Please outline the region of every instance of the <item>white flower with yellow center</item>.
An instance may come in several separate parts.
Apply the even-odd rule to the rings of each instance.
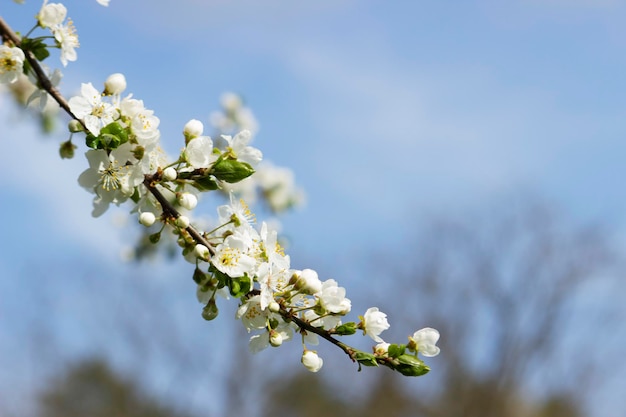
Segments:
[[[96,90],[91,83],[81,84],[81,95],[70,98],[69,105],[72,112],[76,117],[83,120],[89,132],[98,137],[101,128],[119,118],[119,113],[117,109],[109,103],[102,101],[102,94]]]
[[[224,225],[229,224],[223,230],[240,230],[253,236],[259,235],[258,233],[252,225],[256,222],[255,216],[251,211],[245,201],[241,199],[237,200],[233,193],[230,194],[230,204],[217,207],[219,223]]]
[[[25,56],[22,50],[16,47],[10,47],[0,44],[0,83],[13,83],[17,81],[19,76],[23,70],[23,64]]]
[[[240,277],[246,274],[253,277],[256,264],[255,259],[247,254],[248,247],[241,236],[231,235],[226,238],[224,242],[217,247],[215,255],[211,259],[212,264],[221,272],[231,277]]]
[[[246,299],[236,312],[236,318],[241,320],[248,332],[253,329],[266,329],[269,315],[272,314],[269,310],[263,310],[260,306],[260,297],[257,295],[247,299]]]
[[[61,54],[60,59],[63,65],[67,67],[68,61],[76,61],[77,55],[75,49],[80,46],[77,34],[72,20],[68,19],[67,25],[59,25],[52,29],[53,34],[61,49]]]
[[[261,151],[248,145],[252,137],[250,130],[243,130],[233,137],[226,135],[222,135],[222,138],[227,142],[226,150],[231,156],[236,158],[238,161],[247,163],[254,167],[262,160],[262,155]]]
[[[120,204],[128,199],[134,192],[136,187],[143,182],[144,175],[139,167],[133,164],[134,159],[129,144],[125,143],[109,154],[103,150],[90,150],[85,153],[89,163],[89,168],[79,175],[78,182],[82,187],[95,194],[93,216],[98,217],[106,211],[110,203]]]

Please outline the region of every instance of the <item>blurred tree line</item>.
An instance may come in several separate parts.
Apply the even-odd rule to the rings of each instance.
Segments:
[[[232,355],[239,359],[230,372],[227,396],[221,400],[230,405],[225,413],[230,416],[305,417],[322,416],[509,417],[573,417],[610,414],[589,412],[589,402],[621,368],[617,365],[624,332],[624,308],[617,296],[624,270],[619,249],[599,226],[574,226],[558,212],[535,200],[510,201],[496,210],[435,220],[419,230],[415,244],[394,263],[383,252],[378,255],[388,261],[364,278],[372,281],[371,296],[392,319],[398,331],[429,326],[440,329],[442,353],[421,385],[417,386],[386,369],[366,369],[362,374],[340,375],[343,385],[365,378],[366,384],[360,383],[359,396],[347,398],[325,376],[333,378],[332,368],[326,368],[319,374],[310,374],[305,371],[268,376],[255,369],[247,353]],[[39,417],[159,416],[194,417],[167,405],[166,399],[148,395],[136,382],[115,372],[103,361],[95,359],[77,363],[51,379],[39,397]],[[403,294],[388,301],[390,283]],[[252,385],[257,386],[258,395],[251,395]],[[394,333],[394,340],[402,340],[402,335]]]

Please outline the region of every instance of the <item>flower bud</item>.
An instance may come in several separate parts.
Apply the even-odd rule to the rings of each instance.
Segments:
[[[59,149],[59,153],[62,159],[70,159],[74,157],[74,152],[77,147],[77,146],[72,143],[71,140],[69,140],[62,143],[61,144]]]
[[[197,244],[194,248],[194,252],[197,257],[204,260],[208,260],[210,256],[210,254],[209,249],[205,246],[201,244]]]
[[[83,127],[81,123],[77,120],[73,119],[68,123],[68,130],[72,133],[82,132],[83,131]]]
[[[178,203],[184,208],[188,210],[192,210],[196,207],[197,203],[197,197],[194,195],[190,193],[180,193],[178,196]]]
[[[202,316],[205,320],[210,321],[214,319],[218,316],[219,312],[214,299],[211,299],[208,303],[203,309],[202,314]]]
[[[385,357],[388,355],[388,351],[390,344],[385,342],[382,342],[374,346],[374,354],[377,356]]]
[[[163,178],[168,181],[172,181],[176,179],[178,174],[175,168],[171,167],[169,167],[164,170],[163,171]]]
[[[319,280],[317,272],[311,269],[303,269],[300,273],[295,284],[295,288],[300,291],[306,294],[314,294],[321,291],[322,285],[321,281]]]
[[[319,357],[315,351],[304,350],[301,360],[302,364],[310,371],[315,373],[319,371],[323,364],[323,360]]]
[[[183,215],[181,215],[176,219],[175,224],[180,228],[185,229],[190,225],[190,221],[188,217]]]
[[[125,90],[127,86],[126,80],[124,75],[120,73],[114,73],[107,78],[105,82],[105,87],[104,94],[107,95],[121,94]]]
[[[151,212],[142,212],[139,216],[139,222],[143,225],[147,227],[151,226],[155,223],[156,219],[156,216]]]
[[[268,307],[270,311],[274,313],[278,313],[280,310],[280,305],[275,301],[273,301],[269,303]]]
[[[278,332],[274,330],[271,330],[269,334],[269,342],[271,346],[276,347],[282,345],[283,339],[282,335]]]
[[[183,132],[186,139],[189,140],[202,135],[203,131],[203,124],[200,120],[192,119],[185,124]]]

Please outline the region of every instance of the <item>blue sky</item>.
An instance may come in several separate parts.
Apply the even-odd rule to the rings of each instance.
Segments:
[[[242,92],[262,127],[255,141],[267,159],[292,168],[307,194],[307,205],[284,219],[284,231],[291,238],[294,258],[306,262],[337,260],[355,252],[375,251],[378,245],[402,248],[411,227],[429,214],[480,206],[485,201],[522,188],[545,195],[578,220],[600,219],[625,237],[626,191],[620,185],[625,174],[626,98],[626,1],[616,0],[405,1],[388,2],[345,0],[302,2],[278,0],[180,0],[176,1],[112,0],[108,9],[88,0],[65,1],[82,41],[77,60],[66,68],[62,89],[67,96],[77,91],[81,82],[101,83],[111,72],[124,72],[131,91],[160,117],[164,148],[174,155],[180,147],[182,125],[192,117],[206,121],[223,91]],[[97,256],[102,264],[118,264],[121,234],[112,224],[123,210],[115,210],[102,220],[90,218],[90,196],[77,186],[76,178],[86,165],[80,154],[72,161],[58,161],[55,140],[41,137],[26,121],[15,123],[17,112],[4,100],[0,102],[0,116],[9,122],[0,131],[1,141],[17,138],[9,152],[2,152],[2,217],[13,219],[4,232],[13,242],[0,255],[0,274],[7,276],[23,273],[26,264]],[[25,5],[5,4],[1,15],[18,30],[29,30],[27,23],[40,7],[39,2],[27,0]],[[0,323],[16,311],[24,290],[20,283],[1,282]],[[330,272],[350,289],[352,266],[333,261],[337,267]]]

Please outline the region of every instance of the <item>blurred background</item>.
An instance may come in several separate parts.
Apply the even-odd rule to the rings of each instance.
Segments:
[[[433,371],[413,380],[384,369],[357,370],[336,347],[320,345],[318,349],[326,364],[319,374],[308,374],[300,364],[301,346],[294,342],[253,355],[248,352],[248,334],[234,319],[234,302],[220,302],[221,316],[213,323],[202,320],[188,263],[163,257],[132,263],[123,259],[139,233],[124,208],[111,208],[103,218],[91,218],[91,197],[75,181],[86,166],[81,147],[73,160],[59,160],[58,144],[68,138],[62,116],[53,135],[44,135],[34,118],[2,94],[0,103],[2,249],[0,253],[0,416],[26,416],[401,416],[619,417],[625,415],[626,276],[626,190],[622,187],[626,149],[626,2],[621,0],[395,1],[180,0],[176,1],[113,0],[107,9],[92,1],[65,1],[79,35],[78,61],[67,66],[61,89],[67,97],[77,93],[83,81],[99,86],[111,72],[125,73],[130,91],[159,117],[164,150],[175,156],[182,146],[182,128],[191,117],[207,122],[225,90],[242,94],[261,126],[254,143],[274,163],[291,168],[307,196],[306,205],[280,218],[294,269],[315,268],[323,279],[334,278],[347,289],[355,317],[374,304],[387,313],[392,327],[382,336],[397,342],[426,325],[440,329],[442,354],[427,361]],[[0,14],[16,31],[28,32],[42,3],[29,0],[23,6],[5,1]],[[218,201],[208,196],[202,209],[211,216]],[[356,335],[350,341],[365,348],[370,342]],[[61,67],[56,54],[46,63]]]

